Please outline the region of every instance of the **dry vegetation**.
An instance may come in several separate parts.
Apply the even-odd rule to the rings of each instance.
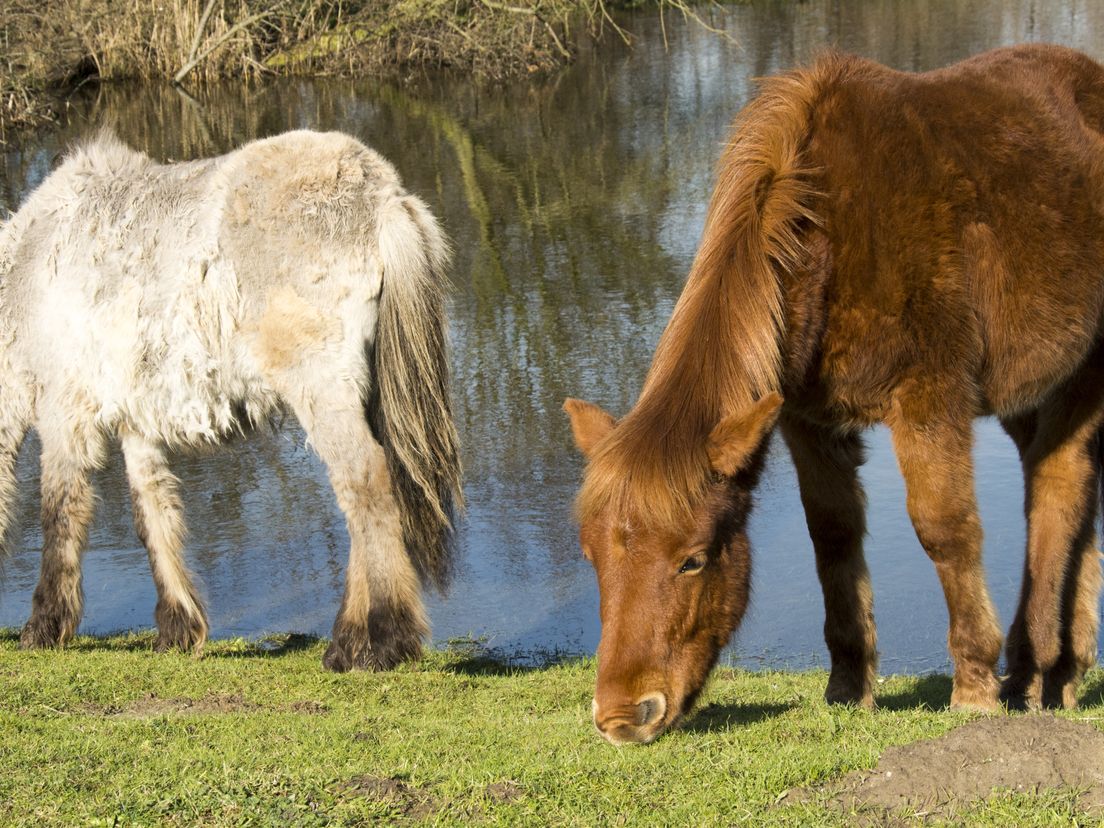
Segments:
[[[112,0],[3,0],[0,9],[0,143],[6,130],[52,119],[63,105],[65,93],[88,79],[159,78],[194,82],[227,77],[253,78],[267,74],[381,74],[406,72],[424,67],[452,67],[489,80],[545,71],[570,61],[580,35],[624,37],[610,15],[611,8],[650,5],[695,15],[684,0],[135,0],[123,3]]]

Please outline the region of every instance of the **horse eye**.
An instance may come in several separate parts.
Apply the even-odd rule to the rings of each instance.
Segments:
[[[695,555],[687,558],[678,570],[678,574],[684,574],[695,573],[701,570],[705,564],[705,555]]]

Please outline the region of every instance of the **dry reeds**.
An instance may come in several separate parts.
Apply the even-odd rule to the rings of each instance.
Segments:
[[[579,33],[627,37],[610,15],[610,6],[639,4],[628,0],[133,0],[124,4],[108,0],[5,0],[0,6],[0,143],[10,128],[39,122],[54,115],[58,103],[50,96],[86,79],[164,78],[195,83],[226,77],[254,78],[267,73],[344,75],[404,72],[423,67],[452,67],[489,80],[546,71],[571,60]],[[683,0],[651,0],[656,6],[689,12]]]

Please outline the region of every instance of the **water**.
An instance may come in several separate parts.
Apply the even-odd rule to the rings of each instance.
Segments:
[[[299,127],[344,130],[383,152],[443,220],[457,250],[451,306],[456,412],[464,446],[469,512],[459,531],[460,571],[450,595],[429,600],[436,642],[473,635],[507,652],[590,652],[599,640],[594,574],[579,553],[569,507],[582,469],[559,405],[567,395],[595,401],[620,415],[631,406],[688,268],[700,234],[716,156],[732,117],[753,91],[752,79],[807,60],[824,45],[837,45],[903,69],[924,71],[1001,44],[1033,40],[1059,41],[1104,58],[1104,7],[1098,3],[1001,2],[812,0],[761,3],[702,12],[732,36],[729,42],[668,14],[666,51],[656,15],[627,18],[636,45],[585,49],[577,65],[549,80],[481,90],[460,78],[433,78],[399,86],[366,81],[289,80],[252,88],[235,85],[211,89],[192,99],[163,86],[110,86],[73,103],[71,126],[0,156],[0,203],[12,207],[42,178],[67,142],[107,121],[132,145],[163,159],[186,159],[226,151],[249,139]],[[273,434],[206,456],[177,458],[189,524],[188,558],[204,585],[215,637],[288,630],[327,635],[339,600],[347,549],[347,533],[322,469],[293,420]],[[728,657],[739,664],[796,667],[826,665],[822,605],[792,466],[778,440],[765,475],[751,529],[754,553],[753,604]],[[869,555],[884,672],[946,669],[946,609],[937,580],[907,521],[903,485],[884,430],[874,430],[863,475],[869,498]],[[118,453],[96,479],[100,500],[85,565],[86,633],[151,626],[155,594],[143,551],[134,532]],[[1024,540],[1020,471],[1014,448],[993,421],[980,421],[975,452],[989,583],[1004,624],[1010,620],[1019,586]],[[20,461],[20,534],[0,595],[0,625],[19,625],[27,616],[39,561],[37,442],[31,439]]]

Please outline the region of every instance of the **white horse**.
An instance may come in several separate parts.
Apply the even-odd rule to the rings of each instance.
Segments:
[[[106,440],[117,436],[124,455],[137,531],[147,550],[157,591],[157,648],[201,649],[208,631],[205,611],[182,558],[184,527],[177,481],[166,462],[171,449],[216,444],[286,409],[295,414],[327,468],[352,541],[344,596],[324,663],[329,669],[388,668],[419,653],[428,626],[421,595],[422,580],[443,585],[449,569],[452,507],[462,500],[456,438],[449,402],[443,298],[449,246],[424,203],[405,192],[391,164],[346,134],[297,131],[254,142],[222,157],[162,166],[105,134],[74,150],[0,230],[0,532],[7,528],[15,487],[14,466],[26,430],[33,425],[41,438],[43,548],[41,574],[20,643],[26,648],[62,645],[75,634],[82,613],[81,559],[94,506],[89,474],[103,463]]]

